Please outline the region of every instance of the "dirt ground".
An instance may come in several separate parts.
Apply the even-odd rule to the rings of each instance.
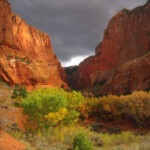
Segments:
[[[0,150],[25,150],[25,148],[26,148],[24,144],[20,143],[20,142],[13,138],[9,135],[3,131],[2,130],[1,128],[0,131]]]

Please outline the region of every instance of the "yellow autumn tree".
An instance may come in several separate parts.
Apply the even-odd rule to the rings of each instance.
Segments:
[[[58,112],[54,113],[50,113],[46,115],[45,116],[45,117],[50,125],[54,125],[63,120],[68,113],[68,112],[66,108],[61,108]]]

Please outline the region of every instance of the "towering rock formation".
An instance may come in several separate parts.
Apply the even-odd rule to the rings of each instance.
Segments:
[[[14,41],[13,35],[12,24],[11,13],[11,9],[10,4],[6,1],[8,0],[0,0],[0,43],[1,45],[4,44],[11,46],[13,45]]]
[[[13,85],[17,83],[26,85],[29,88],[33,88],[39,86],[46,87],[57,86],[55,87],[67,86],[66,81],[66,76],[64,71],[57,59],[56,55],[53,52],[51,42],[48,35],[40,31],[29,25],[16,14],[12,13],[10,5],[7,0],[0,0],[0,78],[11,85]]]
[[[96,48],[95,56],[92,56],[88,58],[81,63],[77,72],[69,78],[69,83],[74,87],[80,89],[91,87],[97,82],[101,82],[101,80],[105,80],[111,82],[112,76],[116,78],[118,77],[121,81],[121,76],[117,76],[118,68],[129,61],[130,61],[145,54],[149,53],[150,49],[150,19],[149,21],[150,15],[150,0],[143,6],[138,7],[130,11],[131,10],[124,9],[115,15],[110,21],[106,30],[105,29],[103,40]],[[113,84],[115,87],[124,86],[120,82],[119,85]],[[138,71],[134,67],[140,66],[132,65],[134,71]],[[121,90],[120,93],[125,93],[125,90]],[[147,57],[147,61],[150,61],[149,57]],[[113,93],[110,89],[108,93]],[[131,82],[128,82],[129,86],[130,87]],[[143,82],[138,80],[135,82]],[[150,76],[145,77],[150,79]],[[125,69],[123,73],[125,75]]]

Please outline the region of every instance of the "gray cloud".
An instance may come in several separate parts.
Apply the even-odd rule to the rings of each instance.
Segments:
[[[59,61],[66,61],[75,56],[82,56],[95,53],[93,52],[96,46],[102,39],[103,34],[104,30],[107,26],[108,22],[112,16],[123,8],[127,8],[131,9],[137,6],[142,5],[148,0],[7,0],[11,3],[13,12],[17,13],[22,18],[29,24],[49,34],[51,39],[54,51],[58,57]]]

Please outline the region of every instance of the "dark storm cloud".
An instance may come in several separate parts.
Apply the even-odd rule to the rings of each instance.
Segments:
[[[16,13],[20,15],[27,23],[49,34],[51,39],[54,50],[60,61],[66,61],[75,56],[81,56],[88,55],[94,53],[94,49],[96,46],[102,39],[104,29],[106,28],[109,20],[113,15],[119,11],[124,8],[128,8],[130,9],[134,7],[145,3],[147,0],[8,0],[12,5],[12,10]]]

